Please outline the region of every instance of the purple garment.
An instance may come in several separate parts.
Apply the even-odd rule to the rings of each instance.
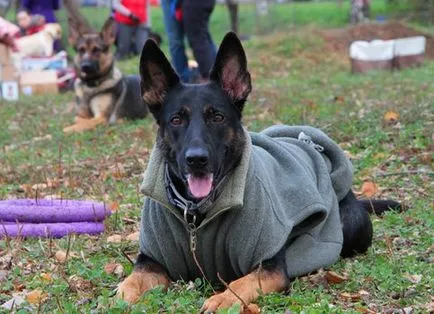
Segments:
[[[112,213],[107,209],[103,203],[90,201],[68,200],[42,200],[20,199],[8,200],[0,201],[0,222],[10,222],[31,223],[85,222],[101,222]]]
[[[31,223],[19,224],[1,223],[0,221],[0,239],[3,237],[43,237],[60,238],[69,234],[99,234],[104,232],[104,223],[100,222],[95,223],[93,222],[67,223]]]
[[[46,23],[57,23],[57,20],[54,11],[59,9],[59,0],[22,0],[21,3],[22,7],[23,7],[29,10],[31,14],[40,14],[44,16],[46,20]]]

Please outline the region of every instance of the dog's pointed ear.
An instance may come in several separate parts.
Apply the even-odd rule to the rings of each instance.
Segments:
[[[169,89],[179,83],[180,79],[163,53],[154,40],[148,38],[142,50],[140,61],[141,90],[143,99],[146,104],[158,123],[163,103]]]
[[[251,83],[251,78],[247,68],[247,59],[241,43],[235,33],[229,32],[224,38],[219,48],[213,68],[210,75],[210,79],[220,85],[224,92],[228,95],[239,110],[241,112],[249,94],[252,88]]]
[[[101,30],[100,34],[105,44],[110,47],[114,44],[116,37],[116,25],[114,19],[110,16],[105,22]]]

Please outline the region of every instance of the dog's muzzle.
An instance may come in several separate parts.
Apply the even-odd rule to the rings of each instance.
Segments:
[[[97,73],[99,70],[99,66],[98,62],[87,60],[86,61],[82,61],[80,64],[80,68],[81,72],[88,74],[90,74]]]

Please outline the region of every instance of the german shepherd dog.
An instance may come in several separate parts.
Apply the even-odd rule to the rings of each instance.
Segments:
[[[151,41],[147,41],[141,54],[140,67],[142,95],[159,127],[156,146],[161,152],[161,158],[167,165],[166,172],[181,197],[195,204],[219,187],[224,177],[234,172],[239,166],[247,140],[241,121],[244,104],[251,90],[251,80],[243,47],[234,33],[228,33],[223,40],[218,52],[209,82],[200,84],[186,84],[182,83],[161,50]],[[287,288],[290,280],[285,267],[288,256],[281,251],[273,257],[232,279],[227,290],[212,296],[206,300],[202,308],[202,312],[208,313],[240,303],[239,297],[248,305],[255,301],[261,289],[264,294],[283,291]],[[350,257],[357,253],[364,253],[371,244],[373,232],[369,212],[380,214],[386,210],[393,209],[400,210],[399,202],[384,200],[358,200],[350,189],[339,203],[338,227],[343,229],[343,244],[340,253],[341,257]],[[159,285],[167,288],[171,280],[181,279],[170,276],[171,270],[164,267],[163,262],[144,253],[141,247],[134,270],[118,287],[118,297],[132,303],[138,300],[143,293]],[[160,248],[175,242],[175,248],[181,246],[180,237],[170,233],[171,226],[163,224],[155,241]],[[188,220],[188,226],[193,229],[208,219],[206,212],[195,215],[195,221]],[[232,243],[227,243],[222,251],[215,251],[215,246],[209,245],[208,255],[221,254],[224,261]],[[218,233],[220,226],[211,227],[217,229],[215,244],[227,241],[227,235]],[[185,255],[180,254],[174,257],[174,266],[187,262]],[[152,222],[143,215],[141,230]],[[149,214],[157,219],[160,212],[165,210],[161,208]],[[236,263],[225,262],[226,268],[237,267]],[[204,272],[198,273],[204,277],[211,274]],[[145,201],[145,211],[151,203]],[[182,279],[195,280],[193,276]],[[221,219],[226,219],[226,212]],[[248,234],[253,230],[245,230]]]
[[[64,132],[79,132],[95,128],[98,124],[113,123],[123,118],[132,119],[141,119],[147,116],[148,109],[140,94],[140,80],[139,75],[123,76],[114,64],[114,57],[111,49],[115,40],[115,22],[110,18],[105,22],[100,33],[87,30],[82,31],[83,27],[69,20],[69,41],[76,51],[74,63],[78,78],[75,82],[74,87],[76,98],[77,115],[75,124],[64,128]]]

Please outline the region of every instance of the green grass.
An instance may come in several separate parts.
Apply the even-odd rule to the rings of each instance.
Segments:
[[[327,284],[323,273],[295,279],[287,293],[264,296],[257,301],[264,313],[282,313],[286,311],[310,313],[368,313],[411,308],[417,313],[425,312],[434,292],[433,254],[434,204],[433,169],[434,153],[433,134],[434,102],[434,61],[427,61],[422,68],[390,73],[372,73],[364,76],[350,74],[346,56],[324,53],[324,44],[315,31],[317,26],[290,28],[283,27],[284,31],[256,37],[245,43],[254,87],[244,112],[244,122],[251,131],[258,131],[274,123],[309,124],[322,128],[352,155],[355,172],[355,189],[359,191],[362,181],[374,180],[380,188],[379,197],[389,197],[402,200],[411,206],[406,213],[388,213],[382,218],[373,217],[375,231],[374,242],[367,254],[340,261],[328,268],[349,278],[338,284]],[[52,179],[59,184],[38,192],[38,197],[59,193],[65,198],[92,199],[119,205],[119,210],[107,220],[105,233],[100,236],[78,236],[56,240],[0,240],[0,303],[7,302],[16,291],[41,290],[47,297],[40,306],[25,303],[17,307],[19,313],[37,312],[46,313],[137,313],[144,312],[195,313],[211,293],[211,288],[198,279],[193,283],[175,283],[167,293],[157,289],[146,294],[139,304],[130,306],[113,298],[115,286],[124,278],[104,272],[106,263],[118,263],[124,266],[126,276],[133,269],[123,252],[133,257],[139,248],[137,243],[124,240],[120,243],[107,243],[107,237],[117,233],[125,237],[138,229],[142,196],[138,189],[155,137],[156,126],[150,117],[145,120],[101,127],[94,131],[70,136],[63,135],[61,129],[72,122],[73,116],[66,105],[75,98],[72,93],[55,96],[23,97],[16,103],[0,102],[0,199],[35,197],[35,191],[25,188]],[[307,15],[312,13],[318,25],[338,26],[345,22],[339,17],[322,20],[320,11],[332,13],[333,3],[296,4],[298,25],[308,23]],[[227,24],[224,8],[218,8],[212,24],[216,39],[220,39]],[[388,110],[400,113],[399,124],[392,126],[383,124],[383,116]],[[119,64],[122,71],[136,73],[137,58]],[[69,249],[71,255],[63,265],[53,256],[56,251]],[[358,294],[361,290],[368,292],[352,302],[345,298],[345,293]],[[154,21],[155,29],[163,30],[156,11]],[[5,263],[6,256],[12,256],[12,264]],[[242,29],[250,28],[245,20]],[[2,279],[1,271],[6,271],[6,277]],[[226,313],[236,313],[235,308]]]

